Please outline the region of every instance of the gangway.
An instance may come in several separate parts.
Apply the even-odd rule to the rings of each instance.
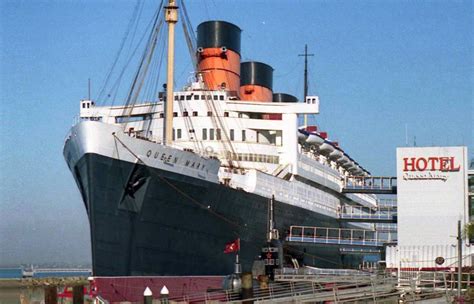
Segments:
[[[352,222],[358,222],[381,223],[397,223],[397,213],[395,208],[385,208],[381,209],[377,207],[356,206],[344,205],[338,213],[340,220]]]
[[[391,241],[382,238],[377,230],[341,228],[320,227],[298,226],[290,226],[289,234],[286,238],[286,241],[290,242],[307,244],[342,245],[369,247],[382,247]]]
[[[375,227],[375,231],[376,230],[380,232],[389,232],[394,233],[392,232],[397,232],[397,226],[396,224],[378,223],[377,223]]]
[[[364,176],[345,176],[343,183],[342,192],[345,193],[355,193],[378,194],[397,194],[397,188],[396,177],[386,177]]]

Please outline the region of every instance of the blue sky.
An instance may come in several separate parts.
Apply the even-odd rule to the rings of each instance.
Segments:
[[[242,28],[242,59],[262,61],[274,67],[274,91],[288,93],[301,97],[303,90],[303,58],[296,56],[303,52],[305,43],[315,56],[309,59],[310,93],[320,95],[321,112],[316,118],[317,124],[342,146],[347,153],[375,175],[395,175],[395,147],[405,145],[405,125],[411,146],[415,138],[418,146],[445,145],[468,145],[472,158],[474,150],[473,121],[474,116],[473,95],[473,1],[461,1],[210,1],[195,0],[187,5],[194,28],[202,21],[213,19],[230,21]],[[0,2],[0,224],[0,263],[87,262],[90,258],[88,222],[79,193],[62,157],[63,140],[79,110],[79,100],[87,96],[87,78],[92,79],[92,97],[96,96],[116,54],[135,5],[136,1],[39,1],[4,1]],[[180,33],[177,40],[178,51],[176,73],[178,87],[184,84],[191,70],[190,59],[186,58],[185,43]],[[145,1],[144,20],[149,20],[157,1]]]

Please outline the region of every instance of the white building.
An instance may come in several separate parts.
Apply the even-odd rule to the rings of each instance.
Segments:
[[[469,221],[472,208],[472,198],[468,198],[468,168],[467,147],[408,147],[397,149],[397,177],[398,227],[398,246],[387,247],[386,260],[388,268],[418,268],[455,267],[457,262],[457,222],[461,221],[463,228]],[[472,257],[474,253],[474,246],[471,248],[466,237],[463,241],[463,266],[469,266],[473,264]],[[442,265],[436,265],[435,261],[436,257],[443,257],[445,261]]]

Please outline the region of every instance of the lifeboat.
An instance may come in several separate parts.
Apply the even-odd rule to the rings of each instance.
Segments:
[[[323,138],[317,133],[309,133],[309,135],[306,141],[307,141],[307,143],[312,145],[316,145],[320,146],[321,145],[325,142],[324,138]]]
[[[336,162],[340,165],[344,167],[344,165],[350,162],[350,158],[344,153],[343,153],[342,157],[337,160]]]
[[[344,154],[340,149],[336,148],[333,152],[330,153],[328,157],[329,157],[329,159],[336,161],[344,156]]]
[[[309,135],[309,133],[303,129],[298,129],[297,138],[298,136],[298,141],[301,145],[302,144],[306,142]]]
[[[327,155],[328,155],[336,149],[331,142],[330,142],[326,140],[325,142],[320,145],[319,149],[322,154]]]

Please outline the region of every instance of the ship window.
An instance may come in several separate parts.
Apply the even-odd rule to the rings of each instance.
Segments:
[[[222,95],[218,96],[221,97],[218,99],[223,100],[224,100],[224,96]]]
[[[224,117],[229,117],[229,112],[224,112]]]
[[[212,111],[208,111],[207,114],[207,116],[212,116]]]
[[[216,138],[217,140],[221,140],[221,129],[216,129]]]
[[[199,100],[199,95],[194,95],[194,100]]]
[[[192,96],[193,95],[186,95],[186,100],[191,100]]]
[[[178,113],[177,112],[173,112],[173,117],[178,117]]]
[[[218,95],[214,95],[213,98],[214,100],[218,100]]]
[[[212,96],[211,95],[207,95],[207,100],[212,100]]]
[[[201,95],[201,100],[205,100],[205,95]]]
[[[210,129],[209,132],[210,140],[214,140],[214,129]]]
[[[188,112],[186,111],[184,111],[183,114],[184,117],[188,117]]]
[[[246,141],[246,131],[244,130],[242,130],[242,141]]]
[[[159,113],[159,117],[162,118],[164,118],[164,113]]]
[[[198,112],[197,111],[193,111],[193,116],[198,116]]]
[[[181,95],[180,98],[180,100],[184,100],[184,95]]]
[[[82,106],[82,108],[85,108],[85,103],[83,103]]]
[[[207,129],[202,129],[202,140],[207,140]]]
[[[230,140],[233,141],[234,141],[234,129],[230,129]]]
[[[178,101],[176,100],[178,100],[178,96],[174,96],[174,100]]]
[[[181,139],[182,135],[182,130],[181,129],[177,129],[177,138],[180,139]]]

